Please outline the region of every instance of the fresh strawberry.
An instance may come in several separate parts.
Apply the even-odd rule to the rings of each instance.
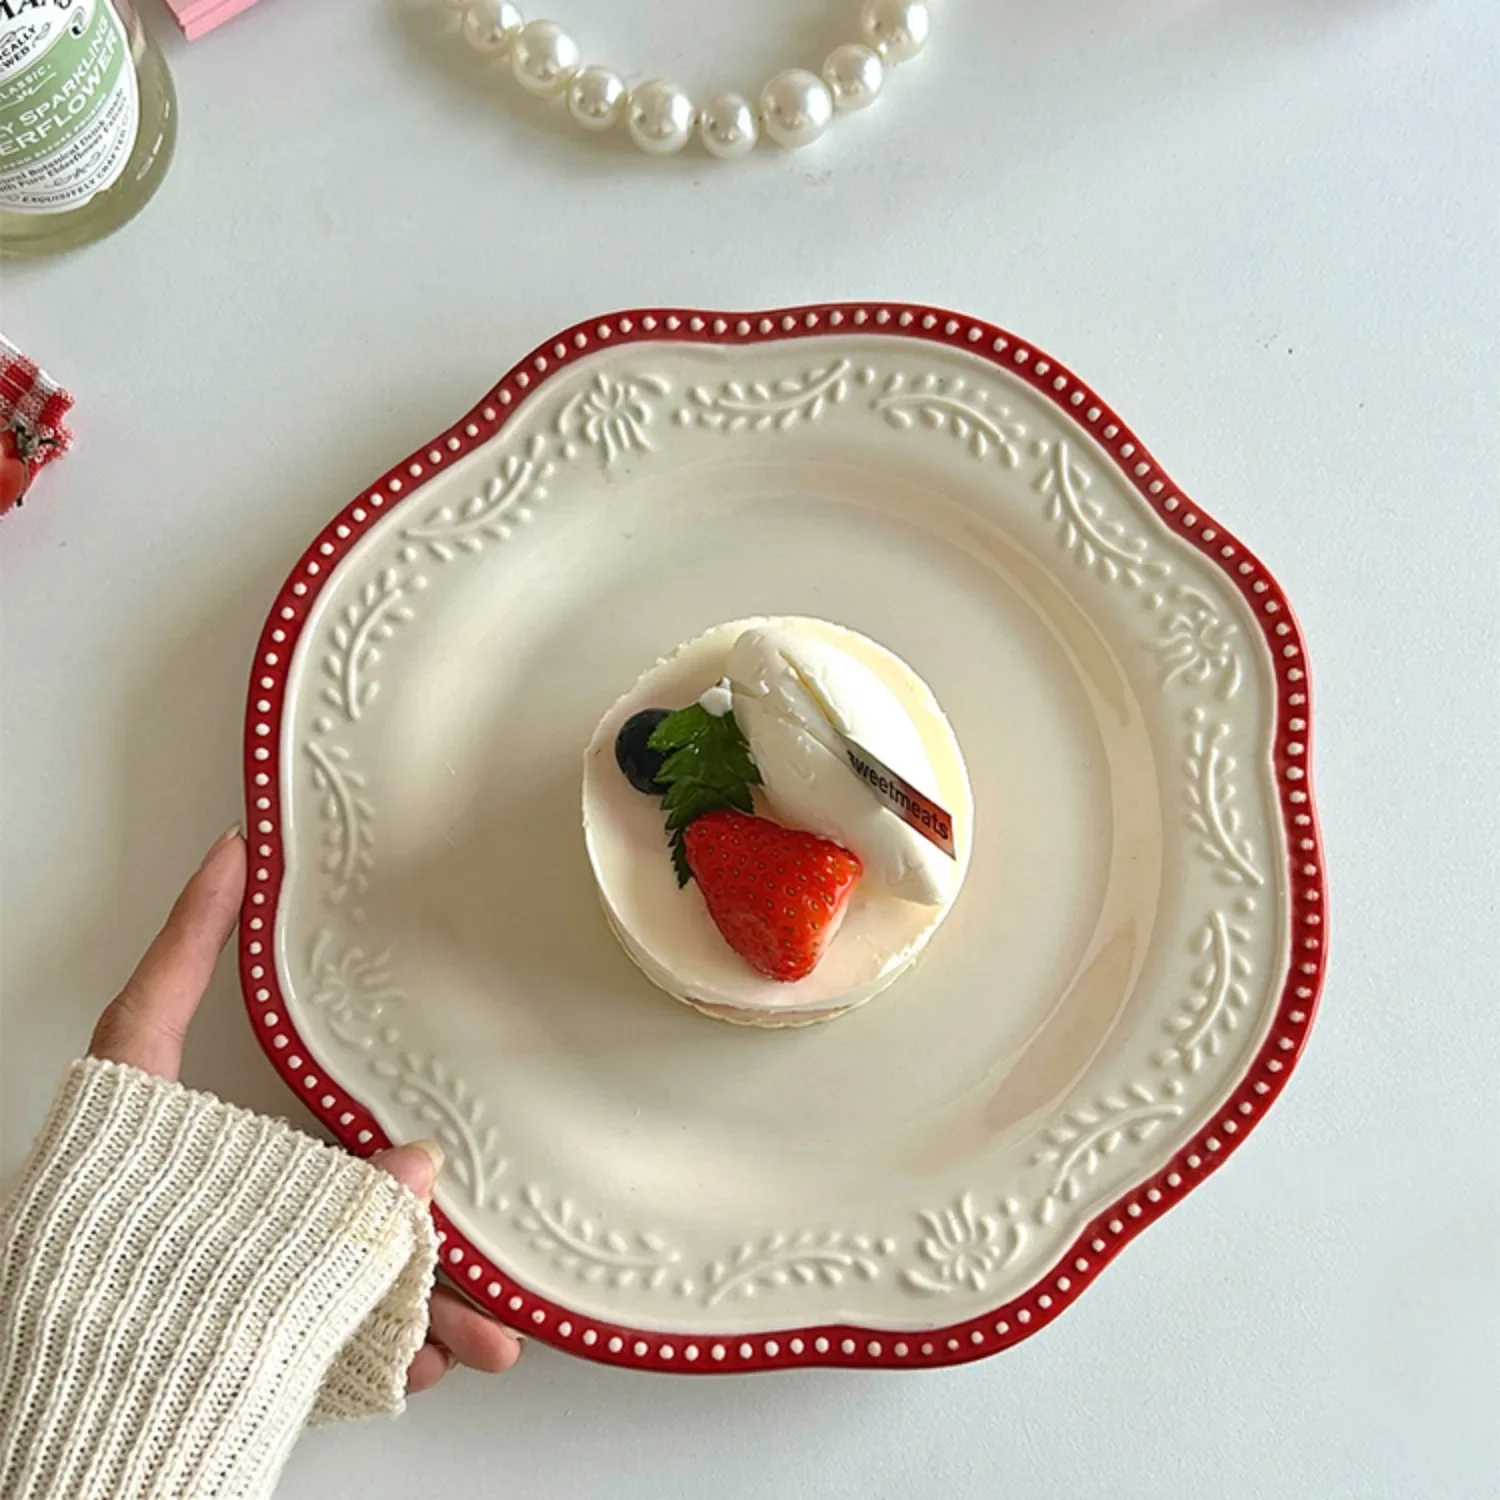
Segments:
[[[813,971],[838,925],[863,866],[857,857],[833,842],[731,809],[718,809],[696,818],[684,831],[686,860],[702,891],[712,919],[730,946],[761,974],[781,982],[799,981]]]

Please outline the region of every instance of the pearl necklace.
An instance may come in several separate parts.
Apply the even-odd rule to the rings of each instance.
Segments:
[[[724,160],[749,154],[762,132],[779,146],[809,145],[824,133],[836,112],[853,112],[869,106],[881,91],[888,68],[918,55],[927,41],[931,17],[925,0],[863,0],[861,11],[862,42],[837,46],[822,64],[821,76],[797,67],[776,74],[762,87],[757,107],[739,93],[720,92],[698,107],[687,92],[668,80],[652,79],[629,89],[618,73],[600,65],[583,66],[579,45],[552,20],[525,21],[518,7],[507,0],[443,0],[450,9],[462,13],[461,34],[478,53],[496,56],[508,55],[516,81],[529,92],[542,97],[565,97],[570,116],[588,132],[606,132],[624,122],[633,141],[649,155],[668,155],[684,149],[696,131],[706,151]]]

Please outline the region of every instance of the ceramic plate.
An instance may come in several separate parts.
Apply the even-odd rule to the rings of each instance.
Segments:
[[[1323,875],[1308,781],[1308,687],[1303,642],[1282,592],[1253,553],[1182,494],[1109,406],[1050,356],[986,323],[922,307],[846,304],[754,315],[639,310],[570,328],[515,366],[478,406],[359,495],[318,535],[278,596],[258,648],[245,743],[254,860],[240,959],[253,1028],[288,1083],[351,1150],[431,1134],[448,1148],[437,1204],[447,1274],[505,1320],[572,1352],[635,1367],[702,1372],[814,1363],[931,1367],[1014,1345],[1058,1315],[1128,1241],[1225,1160],[1275,1101],[1307,1035],[1323,971]],[[581,751],[602,712],[655,659],[718,621],[777,613],[821,615],[881,640],[927,678],[957,729],[974,781],[977,847],[962,898],[918,968],[864,1009],[830,1025],[766,1035],[711,1022],[652,989],[613,942],[592,887],[579,821]]]

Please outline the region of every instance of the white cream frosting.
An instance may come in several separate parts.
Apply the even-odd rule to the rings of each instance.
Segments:
[[[871,887],[929,906],[942,905],[956,883],[956,862],[879,801],[853,771],[832,725],[875,753],[890,768],[931,798],[937,795],[932,766],[920,732],[907,709],[876,673],[838,645],[790,624],[774,624],[745,630],[734,643],[727,661],[734,713],[762,777],[769,813],[776,821],[829,838],[859,856]]]

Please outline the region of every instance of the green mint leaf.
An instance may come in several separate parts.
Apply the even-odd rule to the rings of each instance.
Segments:
[[[744,737],[732,714],[713,716],[697,703],[670,714],[653,733],[648,744],[667,757],[655,779],[660,788],[675,869],[681,886],[692,879],[686,856],[684,833],[691,822],[708,812],[727,807],[749,814],[754,811],[751,790],[761,779]]]
[[[671,842],[671,853],[674,867],[680,888],[684,887],[692,880],[692,872],[687,860],[685,841],[679,833]]]
[[[669,715],[653,732],[648,742],[650,748],[663,753],[683,748],[702,735],[714,718],[699,704],[695,703]]]
[[[657,783],[664,786],[670,786],[684,780],[689,781],[697,779],[703,767],[701,751],[697,746],[683,748],[669,754],[656,776]]]

